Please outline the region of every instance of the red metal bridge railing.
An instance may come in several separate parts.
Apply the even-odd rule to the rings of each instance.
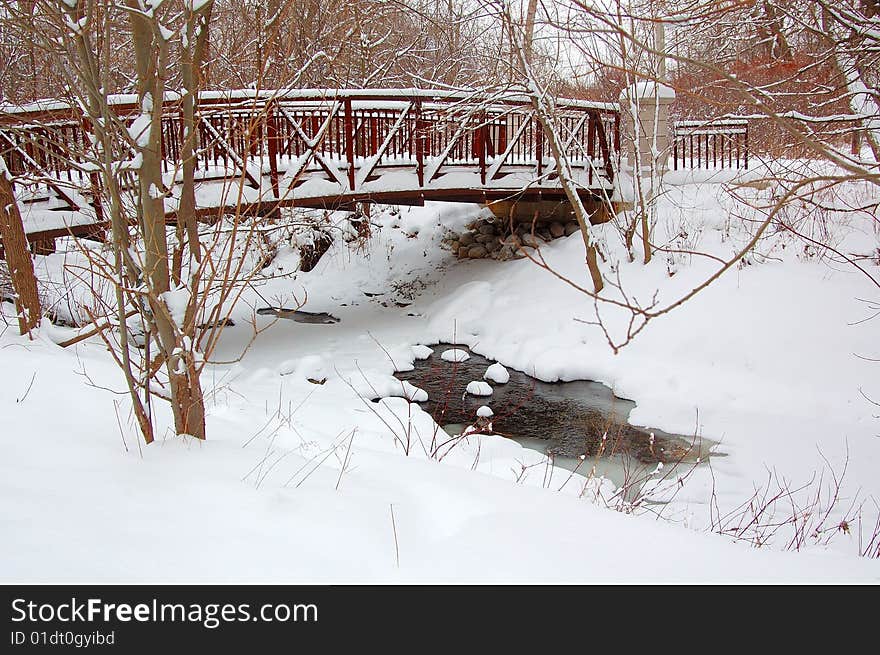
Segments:
[[[453,172],[471,174],[461,183],[470,188],[501,188],[521,185],[525,172],[534,186],[554,185],[555,168],[544,133],[527,98],[507,97],[489,102],[473,96],[443,92],[411,89],[403,90],[316,90],[205,92],[200,95],[196,168],[201,181],[243,176],[248,186],[260,188],[267,177],[272,198],[277,199],[316,178],[339,186],[331,193],[382,194],[381,175],[396,171],[409,172],[414,179],[408,186],[413,192],[450,184],[439,180]],[[49,191],[75,209],[85,195],[96,195],[95,151],[89,122],[74,108],[56,102],[0,111],[0,152],[18,183]],[[613,105],[563,100],[557,106],[556,124],[565,143],[565,153],[581,184],[589,188],[611,188],[619,147],[619,113]],[[163,102],[161,149],[164,173],[180,171],[184,126],[179,97],[168,95]],[[123,127],[131,125],[140,113],[135,97],[113,97],[111,106]],[[515,185],[504,179],[517,172]]]

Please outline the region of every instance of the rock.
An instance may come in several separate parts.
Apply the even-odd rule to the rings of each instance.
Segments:
[[[483,235],[495,235],[495,227],[490,224],[486,223],[479,226],[479,233]]]
[[[483,377],[488,380],[501,384],[506,384],[510,379],[510,375],[506,368],[501,364],[496,362],[488,367]]]
[[[549,230],[544,228],[542,228],[536,231],[537,236],[538,236],[546,242],[548,242],[553,238]]]
[[[449,244],[449,248],[452,253],[457,253],[460,247],[460,243],[457,241],[453,241]]]
[[[493,236],[495,235],[479,234],[475,237],[475,242],[482,244],[486,244],[490,242],[497,237]]]
[[[466,393],[476,396],[487,396],[492,395],[493,391],[491,386],[487,383],[483,381],[471,381],[466,388]]]
[[[482,245],[476,245],[469,248],[467,254],[468,258],[474,259],[477,258],[484,258],[487,254],[487,249]]]
[[[577,221],[572,221],[567,223],[564,227],[564,232],[565,236],[569,236],[579,231],[580,227]]]
[[[444,351],[441,355],[441,359],[448,362],[463,362],[469,359],[470,357],[469,353],[465,350],[457,348],[453,348]]]
[[[522,243],[527,246],[534,248],[539,248],[541,244],[540,240],[535,236],[531,234],[524,234],[522,237]]]
[[[474,243],[474,234],[467,232],[460,235],[459,242],[461,246],[468,246]]]
[[[565,227],[560,223],[555,221],[550,224],[549,229],[550,233],[553,238],[558,238],[564,236],[565,232]]]
[[[506,261],[511,259],[515,257],[514,256],[516,251],[511,246],[505,245],[500,248],[496,255],[496,259],[500,261]]]
[[[509,234],[502,240],[502,244],[507,246],[516,247],[520,245],[521,241],[520,237],[515,234]]]

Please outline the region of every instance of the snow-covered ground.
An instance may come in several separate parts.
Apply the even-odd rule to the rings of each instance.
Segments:
[[[870,537],[880,495],[880,418],[868,398],[880,398],[876,320],[869,320],[878,290],[862,272],[808,252],[790,235],[770,234],[747,260],[682,307],[654,321],[615,356],[598,326],[593,301],[528,260],[458,262],[438,245],[447,230],[459,230],[481,211],[474,205],[440,204],[373,212],[378,228],[366,244],[336,242],[311,273],[298,272],[295,251],[283,248],[262,284],[238,305],[214,358],[202,379],[207,393],[209,439],[202,443],[165,432],[151,447],[138,446],[117,370],[97,338],[64,350],[55,345],[65,330],[45,325],[33,342],[6,328],[0,339],[0,581],[512,582],[880,582],[880,562],[857,557],[860,534],[835,530],[828,549],[808,540],[802,552],[784,552],[785,538],[760,550],[709,531],[713,506],[722,513],[747,500],[772,472],[793,490],[848,463],[837,511],[845,511],[854,498],[864,499],[864,540]],[[696,470],[670,506],[669,521],[607,510],[595,497],[608,487],[549,467],[543,455],[498,436],[468,437],[439,460],[425,454],[442,434],[392,374],[427,353],[413,345],[452,342],[545,380],[595,379],[637,403],[631,423],[716,439],[726,456]],[[723,258],[745,242],[755,211],[733,200],[720,184],[678,182],[663,195],[655,240],[677,250],[701,250]],[[612,225],[600,227],[609,261],[630,296],[667,305],[719,267],[713,258],[658,252],[649,266],[628,262]],[[872,252],[878,241],[870,220],[856,213],[835,212],[832,239],[841,252]],[[582,240],[577,233],[540,249],[555,270],[586,286]],[[253,309],[270,304],[290,306],[307,295],[306,311],[332,313],[340,323],[314,326],[255,314]],[[600,314],[614,340],[624,332],[628,314],[603,307]],[[39,264],[45,275],[56,275],[64,256],[57,253]],[[752,201],[768,197],[774,190],[743,189]],[[264,330],[239,360],[254,331],[250,320]],[[862,262],[875,275],[877,262]],[[397,396],[372,404],[373,396]]]

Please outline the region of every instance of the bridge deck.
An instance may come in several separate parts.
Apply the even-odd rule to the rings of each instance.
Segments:
[[[491,102],[472,96],[439,91],[408,90],[282,91],[203,92],[199,102],[199,146],[196,157],[197,205],[200,215],[278,206],[343,207],[358,201],[419,204],[426,200],[485,201],[515,197],[530,199],[563,197],[546,140],[527,98],[499,97]],[[96,154],[84,119],[72,108],[57,102],[20,108],[0,108],[0,151],[15,179],[28,234],[34,239],[88,231],[102,221],[100,178],[95,173]],[[610,105],[566,100],[558,105],[557,122],[566,142],[566,152],[581,193],[587,198],[611,189],[619,142],[619,113]],[[173,220],[178,204],[183,128],[179,97],[169,96],[163,101],[162,146],[165,205],[169,218]],[[112,99],[121,132],[131,143],[115,156],[121,163],[117,176],[122,185],[134,188],[133,162],[139,109],[131,97],[123,96]]]

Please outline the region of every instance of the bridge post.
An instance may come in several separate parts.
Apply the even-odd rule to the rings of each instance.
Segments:
[[[348,168],[348,178],[350,190],[355,191],[354,144],[354,132],[352,102],[350,95],[344,102],[344,115],[345,145]]]
[[[102,200],[103,193],[100,174],[96,171],[89,172],[90,188],[93,199],[93,205],[96,215],[97,223],[102,224],[104,223]],[[89,119],[84,114],[81,119],[81,125],[83,132],[83,147],[87,148],[87,143],[92,143],[88,136],[91,134],[94,140],[92,125]]]
[[[415,114],[415,153],[417,165],[417,173],[418,183],[420,188],[424,187],[424,144],[426,137],[425,123],[422,114],[422,100],[420,96],[413,99],[413,110]]]
[[[540,185],[542,182],[541,178],[543,174],[544,160],[543,162],[544,140],[544,135],[542,126],[540,121],[536,115],[534,119],[535,123],[535,152],[537,163],[537,168],[538,184]]]
[[[671,88],[653,81],[643,81],[635,84],[623,90],[620,97],[622,113],[628,115],[627,126],[629,133],[628,158],[635,174],[643,176],[654,173],[661,175],[665,172],[669,153],[670,142],[669,113],[670,106],[675,100],[675,91]]]
[[[593,185],[594,169],[593,161],[596,154],[596,139],[597,129],[600,118],[599,112],[594,109],[588,110],[588,128],[587,151],[587,155],[589,163],[588,168],[588,184]]]
[[[266,108],[265,117],[266,127],[265,131],[267,142],[267,151],[269,159],[270,171],[270,178],[273,195],[277,201],[280,197],[279,186],[278,163],[278,134],[275,113],[275,105],[277,101],[273,99],[269,101]]]
[[[486,122],[486,114],[483,112],[478,115],[478,123],[477,130],[475,135],[480,173],[481,185],[485,186],[486,182],[486,162],[487,140],[487,134],[488,130]]]

